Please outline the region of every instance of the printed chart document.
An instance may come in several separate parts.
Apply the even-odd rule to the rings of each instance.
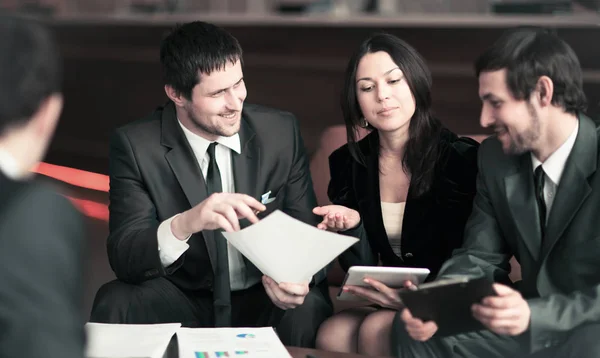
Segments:
[[[358,239],[319,229],[315,227],[302,222],[276,209],[273,213],[256,223],[237,232],[223,232],[224,237],[258,268],[262,273],[272,278],[277,282],[300,283],[311,280],[312,276],[332,261],[340,254],[358,241]]]
[[[262,328],[180,328],[177,333],[180,358],[218,358],[223,357],[234,358],[291,358],[291,356],[274,331],[272,327],[264,327]]]
[[[162,358],[172,337],[181,326],[179,323],[139,325],[127,324],[115,324],[87,323],[85,326],[87,337],[87,343],[85,355],[86,358]]]

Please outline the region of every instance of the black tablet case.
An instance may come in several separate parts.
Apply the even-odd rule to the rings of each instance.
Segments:
[[[433,287],[420,289],[414,291],[406,290],[400,291],[400,296],[404,304],[410,311],[412,315],[426,321],[434,320],[438,326],[438,330],[435,336],[446,336],[478,330],[486,329],[483,325],[472,316],[471,306],[475,303],[479,303],[484,297],[496,295],[491,282],[484,278],[479,278],[466,281]]]

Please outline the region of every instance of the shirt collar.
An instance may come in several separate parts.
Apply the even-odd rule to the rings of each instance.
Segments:
[[[577,137],[579,126],[579,122],[575,127],[575,128],[567,139],[555,152],[550,155],[544,163],[541,163],[531,152],[532,166],[534,170],[541,164],[545,173],[548,177],[555,185],[559,184],[565,165]]]
[[[197,146],[197,148],[201,150],[201,153],[205,154],[209,146],[212,142],[192,132],[183,125],[178,118],[178,122],[182,129],[186,138],[191,145]],[[234,135],[229,137],[225,137],[221,136],[217,138],[216,142],[223,145],[239,154],[241,153],[241,144],[238,132]]]
[[[19,167],[18,161],[7,151],[1,148],[0,149],[0,171],[7,177],[13,180],[19,180],[25,177],[21,171]]]

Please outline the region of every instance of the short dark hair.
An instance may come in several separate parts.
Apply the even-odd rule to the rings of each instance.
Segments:
[[[432,102],[431,93],[432,80],[430,71],[421,55],[411,46],[397,37],[387,33],[378,33],[365,40],[350,59],[345,74],[344,86],[342,90],[341,106],[346,127],[349,149],[354,159],[360,163],[364,164],[364,159],[357,142],[357,127],[361,125],[363,115],[357,99],[356,86],[356,73],[360,61],[366,54],[382,51],[387,53],[402,72],[414,97],[416,108],[408,128],[409,136],[403,158],[403,168],[411,174],[411,184],[415,194],[419,196],[429,190],[434,180],[434,170],[439,158],[439,136],[442,126],[441,122],[433,116],[431,106]]]
[[[574,114],[587,109],[587,101],[583,89],[583,82],[581,66],[573,49],[553,32],[547,29],[535,27],[521,27],[508,30],[490,47],[478,58],[475,64],[475,69],[477,77],[483,72],[507,69],[506,78],[507,85],[514,98],[521,100],[528,100],[541,76],[547,76],[553,81],[554,89],[552,104],[562,107],[566,112]]]
[[[237,39],[223,29],[210,23],[196,21],[176,26],[165,38],[162,42],[160,52],[164,83],[171,86],[189,100],[193,89],[200,81],[199,73],[210,74],[214,71],[224,69],[228,62],[233,64],[239,61],[243,63],[241,47]]]
[[[0,15],[0,134],[4,134],[8,128],[26,124],[39,108],[43,101],[53,94],[61,92],[62,80],[62,65],[55,39],[45,26],[34,20],[11,15]]]

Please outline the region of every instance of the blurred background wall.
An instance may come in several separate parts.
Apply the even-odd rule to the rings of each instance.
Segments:
[[[166,100],[162,87],[158,54],[161,38],[175,23],[196,20],[210,21],[223,26],[239,39],[245,52],[245,77],[249,93],[247,101],[292,111],[299,118],[309,154],[314,152],[320,135],[325,128],[342,123],[338,98],[346,62],[353,50],[372,32],[385,31],[397,35],[412,44],[426,59],[433,73],[434,85],[433,91],[435,112],[449,128],[461,134],[484,133],[478,123],[480,103],[477,97],[477,82],[472,69],[473,59],[508,27],[527,24],[553,27],[577,52],[585,71],[585,88],[590,101],[590,115],[597,116],[600,99],[600,62],[598,1],[539,0],[188,0],[0,0],[0,7],[42,15],[57,33],[65,61],[65,111],[47,160],[52,163],[103,173],[107,172],[108,138],[113,128],[146,115]]]

